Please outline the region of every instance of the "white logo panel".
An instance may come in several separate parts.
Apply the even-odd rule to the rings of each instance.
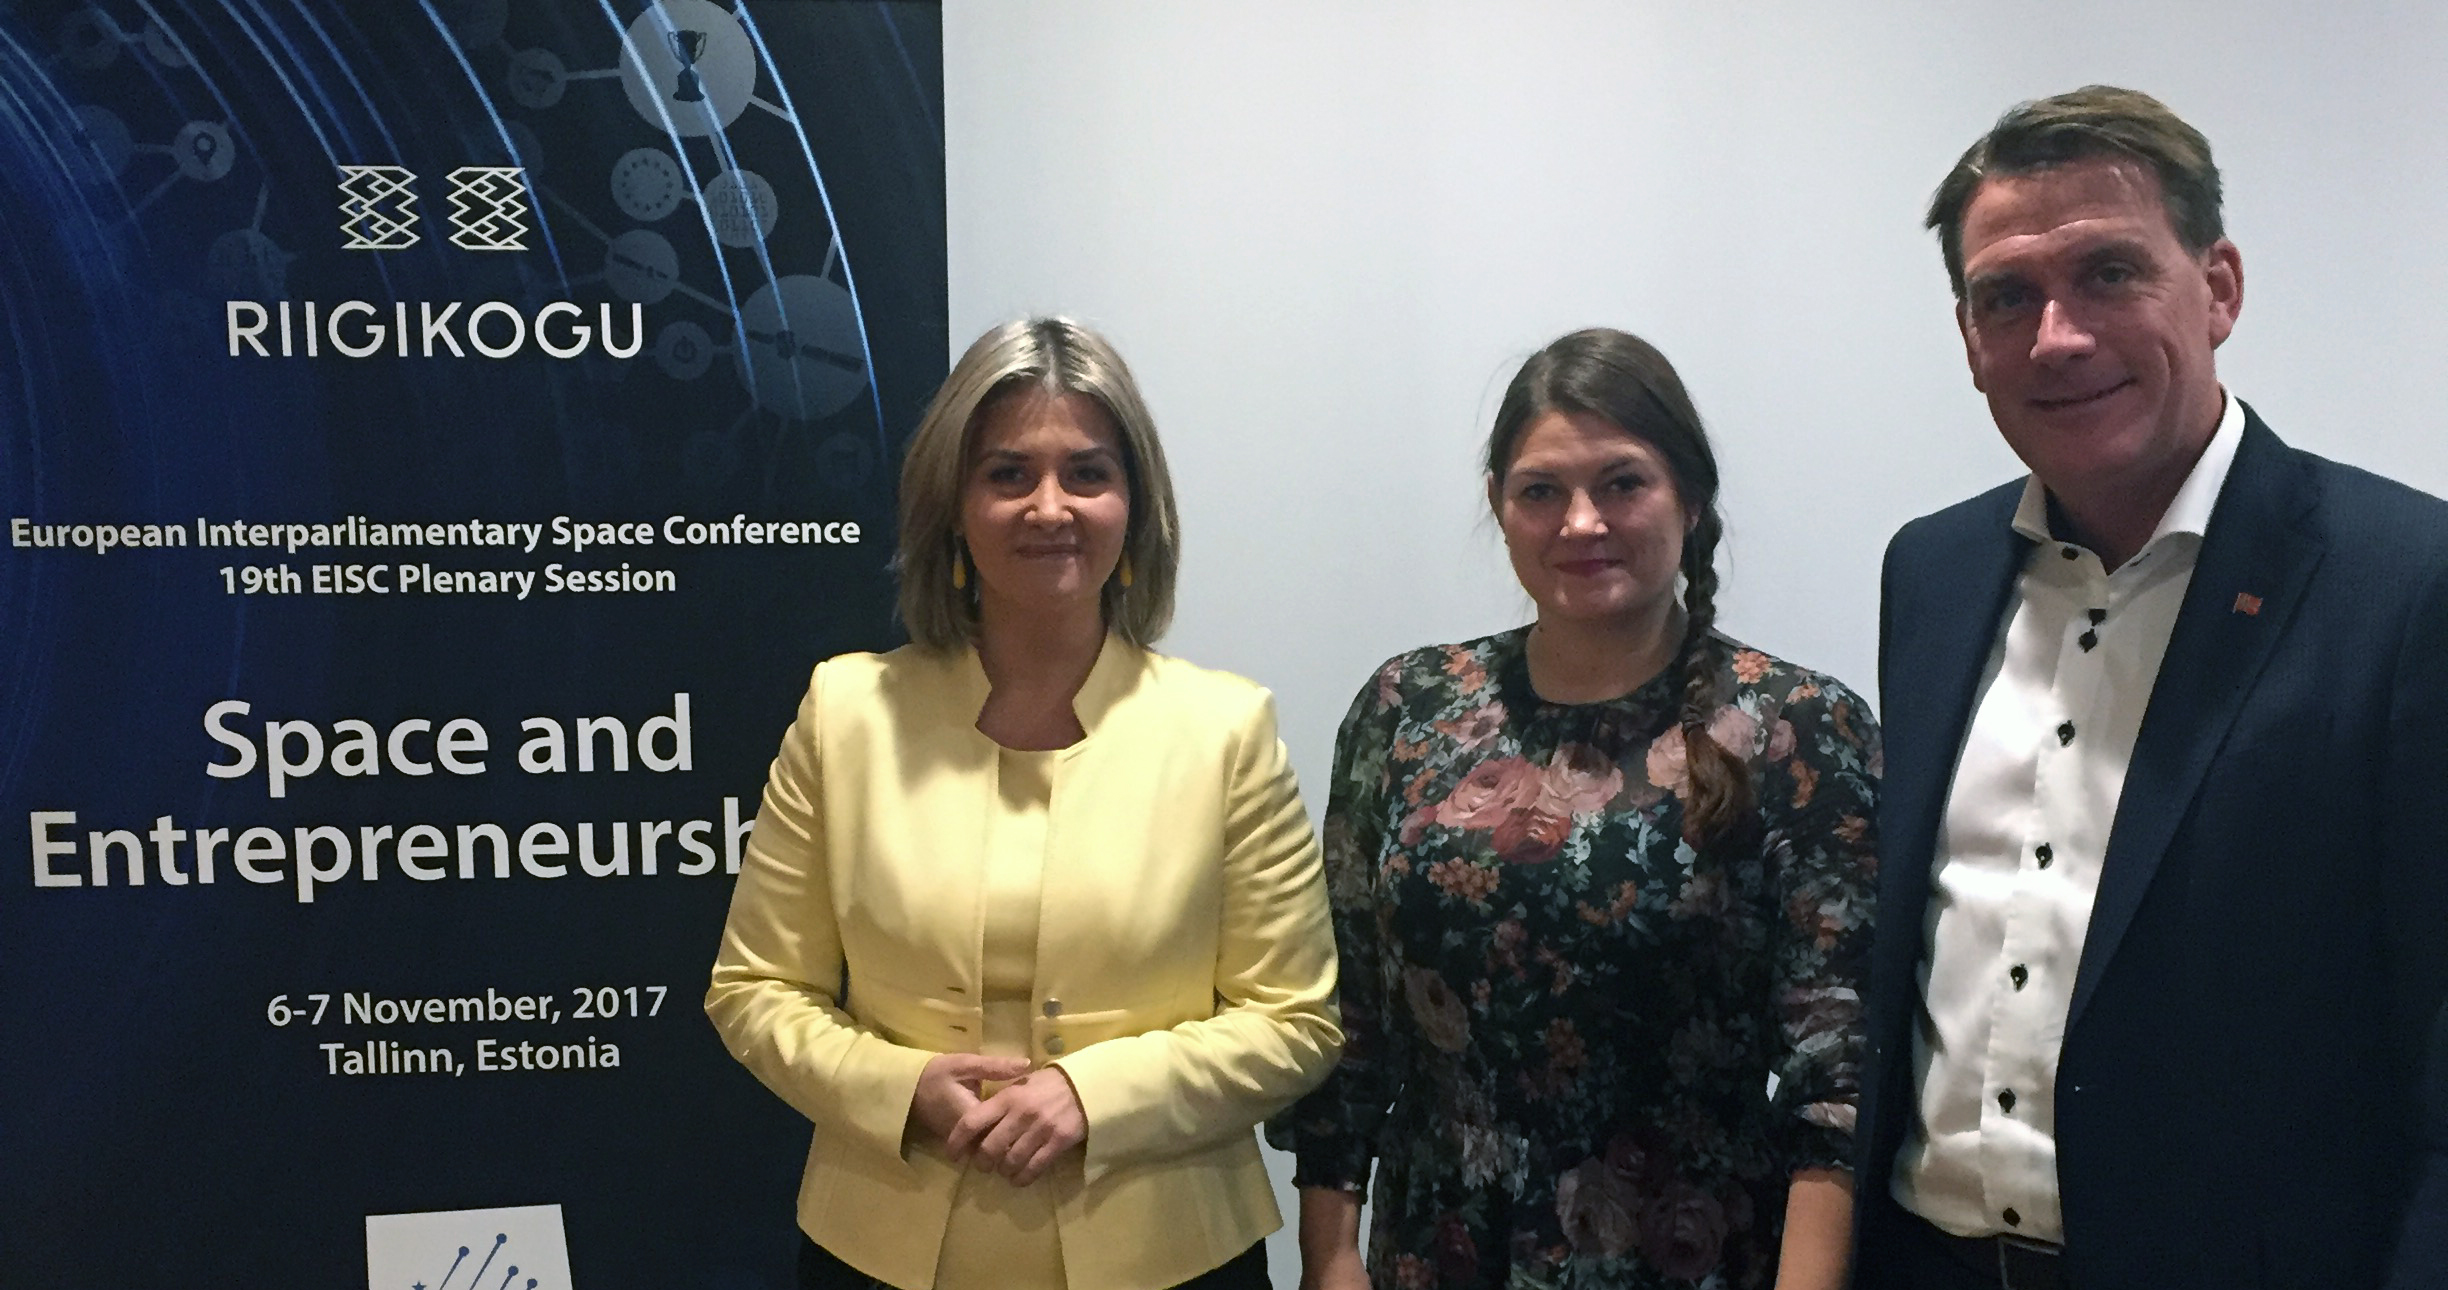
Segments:
[[[546,1205],[366,1216],[368,1290],[571,1290],[567,1246],[560,1205]]]

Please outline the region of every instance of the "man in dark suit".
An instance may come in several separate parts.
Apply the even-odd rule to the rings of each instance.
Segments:
[[[1882,885],[1856,1207],[1861,1289],[1998,1286],[2108,1290],[2404,1290],[2448,1284],[2438,1232],[2448,1217],[2448,1151],[2425,1149],[2421,1058],[2448,988],[2448,503],[2289,447],[2219,383],[2212,361],[2243,303],[2242,259],[2221,228],[2218,176],[2203,137],[2148,95],[2097,86],[2016,107],[1966,153],[1932,201],[1972,376],[2030,477],[1908,524],[1892,542],[1884,571]]]

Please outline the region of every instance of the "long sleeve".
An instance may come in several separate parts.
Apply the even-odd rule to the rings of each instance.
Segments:
[[[892,1043],[852,1019],[840,1006],[845,964],[827,864],[820,755],[824,668],[819,667],[774,763],[734,891],[705,1006],[728,1048],[768,1088],[820,1126],[857,1134],[882,1153],[898,1156],[918,1075],[933,1054]]]
[[[1863,1011],[1876,890],[1876,796],[1880,754],[1875,719],[1860,698],[1834,680],[1815,677],[1798,685],[1779,719],[1791,727],[1770,739],[1771,749],[1791,753],[1772,760],[1761,786],[1771,890],[1781,907],[1770,937],[1772,1002],[1779,1022],[1774,1056],[1776,1126],[1774,1143],[1787,1173],[1807,1167],[1850,1168],[1865,1041]]]
[[[2438,772],[2437,753],[2448,718],[2448,671],[2439,662],[2448,652],[2448,574],[2435,567],[2411,614],[2398,658],[2382,790],[2381,861],[2385,951],[2394,979],[2387,1033],[2409,1092],[2399,1111],[2408,1120],[2405,1208],[2399,1230],[2390,1290],[2436,1287],[2448,1278],[2448,941],[2440,933],[2448,924],[2448,782]]]
[[[1241,1134],[1315,1084],[1332,1065],[1343,1040],[1334,1008],[1335,956],[1315,841],[1276,724],[1271,700],[1259,701],[1236,732],[1225,792],[1221,918],[1214,970],[1215,1011],[1210,1017],[1090,1045],[1055,1061],[1077,1088],[1089,1125],[1084,1173],[1090,1182],[1116,1166],[1158,1158]]]
[[[1356,699],[1338,730],[1324,826],[1324,860],[1339,962],[1339,995],[1346,1044],[1340,1061],[1322,1086],[1269,1126],[1269,1140],[1278,1148],[1296,1153],[1296,1185],[1358,1189],[1366,1183],[1382,1125],[1400,1088],[1406,1063],[1399,1049],[1402,1034],[1388,1012],[1387,969],[1374,874],[1384,835],[1388,748],[1397,707],[1391,700],[1400,660],[1389,662]]]

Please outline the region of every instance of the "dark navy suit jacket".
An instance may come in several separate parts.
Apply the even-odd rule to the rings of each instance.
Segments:
[[[2422,1063],[2448,990],[2448,502],[2287,447],[2251,411],[2150,698],[2112,829],[2060,1051],[2056,1133],[2067,1273],[2078,1290],[2397,1290],[2448,1285],[2448,1139],[2427,1145]],[[2020,482],[1909,523],[1891,542],[1884,571],[1880,669],[1886,764],[1881,806],[1882,884],[1869,1013],[1871,1052],[1859,1138],[1857,1284],[1881,1288],[1901,1212],[1887,1196],[1895,1157],[1915,1114],[1911,1047],[1934,848],[1977,687],[2030,544],[2010,529]]]

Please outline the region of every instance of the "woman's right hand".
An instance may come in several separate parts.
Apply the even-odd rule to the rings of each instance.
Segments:
[[[1300,1193],[1298,1237],[1301,1257],[1300,1290],[1370,1290],[1370,1282],[1358,1244],[1360,1193],[1325,1187],[1303,1187]]]
[[[1033,1067],[1025,1057],[999,1057],[961,1053],[947,1053],[934,1056],[923,1067],[909,1108],[906,1135],[923,1135],[924,1140],[940,1147],[961,1119],[983,1101],[979,1086],[986,1081],[1007,1082],[1028,1075]]]

